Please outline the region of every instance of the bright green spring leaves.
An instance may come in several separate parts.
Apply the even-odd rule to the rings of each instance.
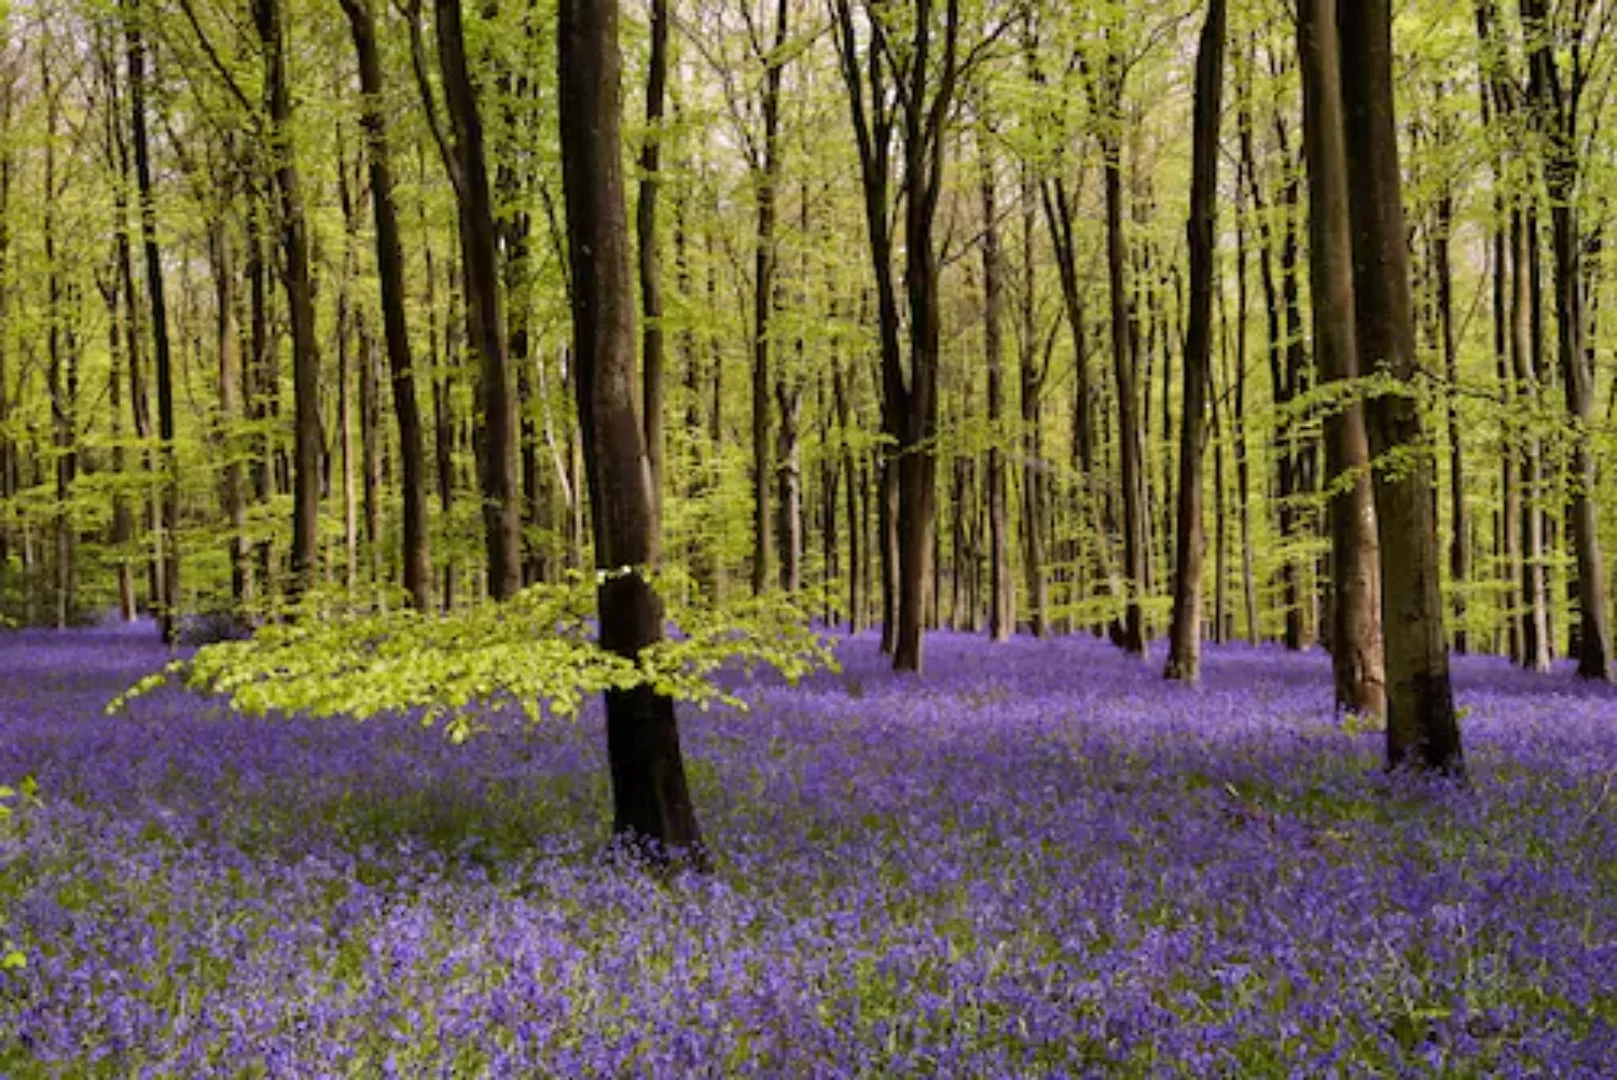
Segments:
[[[458,743],[475,733],[480,717],[517,708],[535,723],[545,716],[571,716],[594,693],[643,685],[704,709],[715,703],[745,706],[713,677],[731,663],[748,671],[769,666],[792,682],[820,667],[835,665],[829,641],[812,629],[803,613],[781,594],[710,606],[684,602],[669,605],[667,637],[631,661],[602,649],[594,640],[595,579],[579,575],[564,584],[531,586],[503,604],[484,603],[441,615],[404,610],[353,613],[334,607],[330,597],[311,597],[295,620],[267,625],[248,640],[213,643],[136,684],[109,705],[109,712],[178,678],[187,688],[225,696],[240,711],[254,716],[276,711],[326,717],[364,718],[387,712],[419,710],[424,726],[442,722],[447,736]],[[694,596],[687,581],[659,574],[653,582],[664,597]]]

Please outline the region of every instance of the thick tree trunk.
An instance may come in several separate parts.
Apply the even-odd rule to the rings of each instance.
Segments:
[[[1190,260],[1189,321],[1184,364],[1173,609],[1166,677],[1192,683],[1198,679],[1204,544],[1203,509],[1203,462],[1206,433],[1206,391],[1210,380],[1212,311],[1216,249],[1217,181],[1226,15],[1225,0],[1210,0],[1197,54],[1192,153],[1193,165],[1187,240]]]
[[[1298,15],[1299,53],[1302,67],[1304,147],[1309,169],[1311,274],[1316,359],[1322,384],[1352,381],[1361,374],[1354,314],[1353,254],[1335,8],[1337,0],[1301,0]],[[1377,579],[1378,551],[1364,405],[1355,398],[1332,409],[1324,419],[1328,482],[1334,493],[1329,503],[1333,579],[1331,648],[1337,708],[1380,715],[1385,709],[1385,681]]]
[[[589,485],[597,569],[604,572],[598,591],[601,644],[630,660],[662,637],[662,605],[646,574],[659,558],[658,522],[637,399],[633,308],[621,149],[620,57],[616,0],[561,0],[558,36],[561,144],[571,271],[577,402]],[[655,862],[683,861],[701,867],[707,860],[686,781],[672,699],[644,686],[606,694],[608,752],[615,809],[613,831],[619,843]]]
[[[1413,766],[1455,774],[1464,772],[1444,631],[1440,557],[1433,499],[1433,465],[1426,449],[1420,405],[1413,395],[1385,393],[1372,399],[1365,411],[1371,448],[1377,460],[1395,454],[1413,459],[1395,473],[1380,470],[1375,477],[1375,501],[1379,525],[1383,615],[1387,676],[1387,762],[1390,767]],[[1353,254],[1356,334],[1365,365],[1411,387],[1418,374],[1393,96],[1390,0],[1364,0],[1337,12]]]

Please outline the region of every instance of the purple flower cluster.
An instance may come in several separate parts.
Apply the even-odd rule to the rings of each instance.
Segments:
[[[1326,659],[1246,646],[1208,649],[1201,688],[1181,688],[1090,638],[996,646],[957,634],[932,637],[927,677],[890,675],[868,636],[842,645],[843,672],[745,690],[753,709],[683,717],[692,781],[718,873],[666,882],[600,860],[607,806],[599,712],[536,730],[505,723],[459,748],[406,718],[358,723],[242,719],[203,699],[167,689],[110,718],[103,704],[164,659],[143,631],[101,630],[0,636],[0,784],[36,775],[42,800],[0,826],[0,936],[27,955],[26,967],[0,971],[0,1075],[516,1076],[1611,1075],[1617,1036],[1617,693],[1476,658],[1456,665],[1472,784],[1464,790],[1381,774],[1379,737],[1333,719]]]

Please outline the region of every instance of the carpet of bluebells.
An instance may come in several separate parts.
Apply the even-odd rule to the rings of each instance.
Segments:
[[[410,721],[244,720],[181,690],[164,690],[120,716],[103,715],[106,701],[165,659],[149,627],[0,634],[0,785],[36,777],[38,802],[16,795],[0,836],[0,1040],[0,1076],[938,1076],[1613,1075],[1617,1057],[1617,693],[1479,658],[1456,663],[1472,783],[1465,789],[1382,775],[1380,734],[1332,716],[1327,659],[1241,646],[1209,649],[1201,688],[1181,688],[1092,638],[994,645],[961,634],[931,637],[925,678],[892,676],[867,635],[841,645],[842,672],[746,690],[753,708],[683,718],[692,781],[718,872],[663,880],[600,858],[608,809],[599,709],[549,728],[498,727],[460,747]]]

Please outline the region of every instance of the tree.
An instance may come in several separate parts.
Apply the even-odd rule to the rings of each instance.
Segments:
[[[883,431],[893,441],[885,465],[883,499],[889,510],[883,540],[898,547],[890,619],[895,670],[921,671],[925,615],[931,586],[936,508],[936,457],[932,442],[938,431],[938,379],[941,329],[940,264],[934,227],[943,187],[947,127],[961,75],[959,0],[946,0],[940,28],[933,0],[917,0],[902,20],[882,6],[867,2],[863,29],[854,17],[853,0],[835,0],[836,43],[859,155],[868,243],[877,290],[880,341]],[[901,133],[898,193],[903,212],[902,238],[908,321],[900,321],[893,265],[895,253],[891,200],[894,143]],[[900,339],[901,325],[908,333],[908,365]]]
[[[179,484],[176,447],[173,368],[162,256],[158,240],[146,99],[145,49],[139,0],[127,0],[124,11],[130,98],[132,142],[156,369],[160,437],[162,449],[164,484],[158,522],[164,550],[159,563],[162,601],[157,611],[162,639],[170,646],[178,642],[178,616],[180,559],[178,546]],[[272,8],[275,0],[259,0]],[[314,502],[317,509],[318,489],[314,487]],[[308,532],[311,552],[313,523]],[[276,100],[272,82],[272,104]]]
[[[1203,552],[1203,462],[1206,433],[1206,391],[1211,381],[1211,341],[1216,223],[1216,198],[1226,16],[1225,0],[1210,0],[1197,56],[1193,141],[1193,174],[1187,235],[1190,257],[1190,315],[1183,374],[1183,401],[1173,614],[1166,674],[1169,678],[1194,683],[1198,675]]]
[[[1389,767],[1411,766],[1458,775],[1464,769],[1449,673],[1440,583],[1441,565],[1433,496],[1433,470],[1415,385],[1418,370],[1394,108],[1390,0],[1362,0],[1334,11],[1340,42],[1339,74],[1344,112],[1344,143],[1352,236],[1355,327],[1361,354],[1386,385],[1366,405],[1368,433],[1376,464],[1374,495],[1380,534],[1380,560],[1387,683],[1387,760]],[[1330,0],[1320,0],[1322,20]]]
[[[1543,176],[1550,209],[1558,361],[1571,422],[1570,524],[1576,557],[1580,624],[1577,636],[1579,677],[1604,681],[1611,679],[1611,636],[1597,508],[1593,500],[1597,473],[1588,429],[1594,406],[1594,372],[1587,340],[1588,327],[1583,256],[1586,239],[1579,224],[1580,112],[1595,66],[1583,53],[1594,15],[1583,5],[1575,5],[1586,18],[1552,19],[1544,0],[1521,0],[1520,9],[1529,62],[1528,94],[1532,127],[1543,138]],[[1555,51],[1559,39],[1569,31],[1572,36],[1573,69],[1565,79]]]
[[[430,608],[431,571],[426,513],[427,493],[421,416],[415,393],[415,380],[406,314],[405,263],[395,198],[388,135],[383,102],[384,87],[372,0],[341,0],[349,22],[358,63],[362,98],[362,123],[366,131],[377,262],[380,282],[384,331],[399,438],[402,479],[403,551],[403,585],[416,609],[424,611]]]
[[[1297,27],[1303,86],[1303,141],[1309,176],[1310,263],[1316,360],[1322,385],[1352,388],[1360,372],[1354,316],[1353,252],[1334,0],[1300,0]],[[1385,709],[1385,694],[1376,574],[1377,540],[1363,404],[1351,388],[1348,400],[1331,406],[1325,421],[1333,586],[1331,647],[1336,705],[1355,712],[1380,714]]]
[[[621,150],[621,75],[617,0],[560,0],[558,36],[561,145],[572,302],[576,400],[581,427],[595,545],[601,644],[629,660],[662,637],[662,606],[647,574],[658,558],[659,536],[642,423],[637,411],[633,308]],[[614,803],[614,836],[635,851],[656,861],[680,857],[700,866],[707,860],[687,786],[672,699],[645,685],[606,694],[608,748]]]
[[[321,491],[321,422],[319,408],[320,363],[306,215],[301,180],[291,138],[292,94],[288,76],[286,15],[280,0],[254,0],[254,16],[263,54],[265,88],[275,188],[278,195],[284,281],[292,340],[295,423],[294,446],[294,504],[291,595],[294,599],[313,586],[315,580]],[[161,409],[165,343],[158,335],[159,400]],[[152,288],[154,311],[161,308],[162,295],[155,281]]]

